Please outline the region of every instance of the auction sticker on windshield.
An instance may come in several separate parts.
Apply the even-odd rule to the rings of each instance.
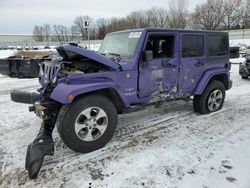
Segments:
[[[129,37],[130,38],[140,38],[142,32],[130,32]]]

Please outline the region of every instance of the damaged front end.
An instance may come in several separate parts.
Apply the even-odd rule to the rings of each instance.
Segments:
[[[54,145],[52,135],[53,130],[55,126],[59,112],[63,104],[52,99],[51,95],[54,89],[60,84],[70,84],[70,76],[75,75],[82,75],[91,73],[102,72],[112,69],[118,69],[119,65],[107,58],[97,53],[80,48],[68,45],[57,48],[59,56],[55,57],[51,62],[43,62],[40,66],[40,73],[39,80],[41,87],[37,93],[30,93],[18,91],[11,91],[11,99],[15,102],[29,104],[33,105],[29,107],[29,111],[33,111],[39,117],[43,119],[41,127],[35,139],[28,147],[26,157],[25,167],[28,172],[31,179],[37,178],[45,156],[54,154]]]
[[[39,172],[43,162],[45,156],[48,155],[52,156],[54,153],[54,143],[52,138],[52,134],[56,121],[58,113],[62,105],[54,100],[50,99],[50,95],[53,90],[56,86],[56,80],[59,69],[57,62],[55,60],[51,62],[45,62],[40,65],[40,73],[39,80],[42,87],[38,89],[38,93],[31,93],[19,91],[11,91],[11,100],[20,103],[30,104],[33,105],[29,107],[29,112],[35,112],[35,114],[43,120],[41,127],[36,137],[33,142],[29,144],[26,154],[25,168],[28,172],[30,178],[33,179],[37,178]]]

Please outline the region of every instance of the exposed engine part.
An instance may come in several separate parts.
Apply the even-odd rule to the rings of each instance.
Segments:
[[[62,73],[69,74],[84,74],[88,73],[103,72],[108,70],[108,68],[103,65],[100,64],[94,61],[88,60],[81,60],[83,59],[75,61],[70,62],[66,62],[66,61],[61,62],[61,69],[60,69]]]

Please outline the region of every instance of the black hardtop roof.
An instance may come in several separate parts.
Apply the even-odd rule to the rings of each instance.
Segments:
[[[226,31],[222,31],[206,30],[197,30],[193,29],[195,30],[189,29],[181,29],[165,28],[139,28],[137,29],[133,29],[123,30],[111,33],[114,34],[114,33],[127,32],[141,32],[145,31],[150,32],[177,32],[194,33],[203,33],[220,34],[228,35],[228,32]]]

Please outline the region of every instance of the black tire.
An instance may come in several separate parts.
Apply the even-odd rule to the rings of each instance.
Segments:
[[[225,87],[223,83],[219,81],[215,80],[212,80],[207,86],[206,88],[201,95],[196,95],[194,96],[193,105],[194,111],[199,113],[202,114],[209,114],[209,113],[217,111],[221,109],[223,105],[225,97]],[[209,110],[208,105],[208,100],[210,96],[215,90],[220,90],[222,94],[222,98],[221,103],[218,108],[214,111]]]
[[[116,128],[118,119],[117,111],[113,103],[106,97],[99,95],[88,95],[90,96],[85,96],[75,101],[71,104],[63,107],[60,112],[58,117],[57,126],[58,132],[62,140],[68,147],[77,152],[86,153],[94,151],[105,146],[112,138]],[[80,139],[77,135],[75,131],[75,122],[79,116],[79,114],[90,107],[97,107],[103,110],[106,114],[108,118],[107,127],[104,133],[100,137],[95,140],[91,141],[85,141]]]
[[[248,76],[242,76],[242,79],[248,79]]]

